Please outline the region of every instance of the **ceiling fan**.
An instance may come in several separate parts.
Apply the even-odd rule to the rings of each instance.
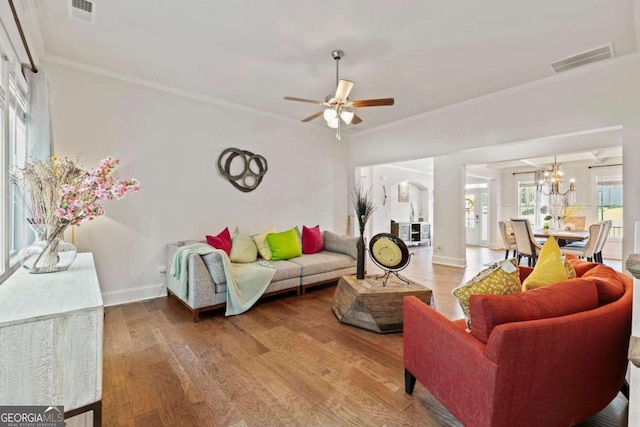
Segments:
[[[308,122],[322,115],[330,128],[337,129],[335,138],[340,139],[341,122],[347,125],[352,124],[356,125],[363,121],[354,111],[355,108],[380,106],[390,106],[394,104],[394,98],[388,98],[361,100],[350,100],[348,96],[354,84],[352,81],[339,79],[339,61],[344,55],[343,50],[332,50],[332,56],[336,63],[336,90],[335,95],[327,95],[324,102],[302,98],[286,96],[283,98],[286,100],[318,104],[327,108],[303,119],[302,122]]]

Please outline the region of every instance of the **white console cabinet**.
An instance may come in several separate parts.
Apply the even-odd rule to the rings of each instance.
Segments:
[[[103,303],[92,254],[80,253],[68,271],[43,274],[30,274],[21,268],[0,285],[0,405],[64,405],[65,419],[88,411],[93,411],[93,426],[101,426],[103,312]]]

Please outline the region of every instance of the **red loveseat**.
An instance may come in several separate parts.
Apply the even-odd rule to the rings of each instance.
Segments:
[[[471,332],[467,332],[464,320],[451,321],[416,298],[404,297],[404,345],[405,391],[411,395],[417,378],[465,427],[484,426],[572,426],[589,418],[607,406],[624,385],[631,324],[632,302],[632,279],[603,265],[572,259],[578,277],[540,289],[509,295],[473,295],[470,300]],[[523,280],[533,269],[520,266],[520,276]]]

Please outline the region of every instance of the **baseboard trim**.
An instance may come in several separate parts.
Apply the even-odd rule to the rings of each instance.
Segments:
[[[163,297],[167,295],[166,287],[164,283],[150,285],[120,290],[103,292],[102,296],[105,307],[124,304]]]
[[[466,262],[466,258],[457,258],[434,255],[432,257],[432,263],[435,264],[445,265],[462,268],[466,267],[467,263]]]

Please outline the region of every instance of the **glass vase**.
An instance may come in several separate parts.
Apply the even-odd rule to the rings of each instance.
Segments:
[[[553,221],[552,227],[553,231],[563,231],[563,218],[554,218]]]
[[[36,235],[36,241],[31,245],[26,247],[19,251],[19,260],[22,266],[30,273],[38,274],[55,272],[67,270],[75,260],[77,253],[76,247],[72,244],[63,240],[64,232],[68,225],[52,225],[38,226],[30,225]]]

